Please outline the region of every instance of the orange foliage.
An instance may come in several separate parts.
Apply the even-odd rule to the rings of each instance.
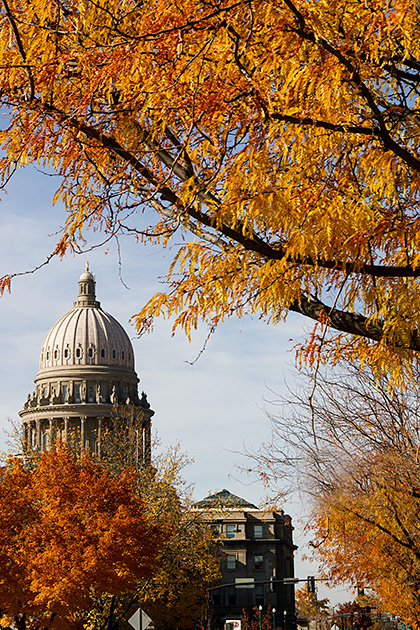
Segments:
[[[375,378],[370,369],[346,365],[346,372],[318,370],[316,386],[311,378],[306,392],[290,393],[279,405],[281,412],[273,421],[273,440],[261,454],[259,464],[279,488],[299,489],[305,497],[304,503],[309,509],[307,528],[313,536],[311,553],[320,563],[323,578],[333,584],[360,585],[365,586],[365,600],[361,595],[359,603],[369,607],[374,600],[379,610],[398,615],[412,628],[420,628],[420,411],[420,374],[416,372],[413,385],[405,391],[392,391],[389,380]]]
[[[157,557],[164,538],[163,529],[151,524],[142,502],[137,493],[135,476],[129,470],[116,479],[86,456],[78,463],[67,448],[61,446],[43,454],[35,468],[24,467],[20,461],[13,459],[1,470],[0,499],[0,608],[5,616],[21,620],[26,617],[27,628],[42,626],[65,628],[82,628],[83,613],[92,606],[92,597],[104,594],[120,595],[128,589],[132,589],[140,578],[151,577],[157,568]]]
[[[174,316],[174,324],[189,335],[201,319],[213,326],[233,314],[256,313],[276,324],[292,309],[338,332],[325,350],[333,357],[360,358],[380,368],[394,367],[420,349],[420,253],[420,142],[418,76],[420,69],[420,21],[414,0],[325,0],[314,2],[307,0],[148,0],[0,0],[0,100],[8,115],[7,128],[0,133],[0,180],[6,184],[16,168],[39,163],[56,171],[63,179],[55,198],[63,200],[69,213],[55,255],[82,248],[91,231],[103,230],[105,241],[116,234],[131,234],[138,240],[168,244],[176,232],[189,231],[193,236],[180,248],[168,273],[169,291],[153,297],[137,316],[138,330],[146,329],[155,315]],[[301,354],[309,361],[316,360],[316,351]],[[323,336],[308,341],[317,349]],[[11,276],[3,275],[2,286],[7,287]]]

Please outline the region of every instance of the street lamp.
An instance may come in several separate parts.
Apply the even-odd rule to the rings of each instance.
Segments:
[[[273,606],[272,612],[273,628],[273,630],[275,630],[275,616],[276,610]]]
[[[258,607],[259,613],[259,630],[262,630],[262,605],[259,605],[259,609]]]
[[[284,615],[284,619],[283,630],[286,630],[287,626],[287,612],[285,609],[283,615]]]

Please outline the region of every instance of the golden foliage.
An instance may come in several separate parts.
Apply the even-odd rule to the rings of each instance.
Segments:
[[[159,526],[160,522],[168,529],[168,534],[159,554],[159,568],[152,578],[142,585],[139,597],[142,606],[153,620],[156,625],[162,628],[195,628],[200,618],[205,618],[209,590],[220,577],[219,560],[214,548],[215,532],[206,525],[203,513],[193,509],[191,497],[182,479],[181,471],[187,460],[178,447],[166,451],[154,460],[154,469],[142,469],[140,476],[140,493],[148,507],[150,518]]]
[[[329,599],[326,598],[322,599],[318,599],[317,594],[308,592],[307,586],[300,588],[295,591],[295,600],[297,617],[309,620],[320,619],[330,616]]]
[[[167,245],[175,233],[188,230],[195,236],[180,247],[168,272],[169,292],[155,295],[136,317],[138,330],[144,330],[156,315],[175,316],[174,328],[181,327],[188,336],[203,318],[213,327],[227,316],[257,313],[276,324],[292,309],[338,331],[325,350],[331,357],[359,358],[383,370],[391,363],[395,370],[420,347],[419,245],[420,131],[418,78],[420,69],[420,21],[413,0],[318,0],[210,0],[152,0],[145,3],[134,0],[0,0],[0,99],[8,114],[8,123],[0,135],[0,176],[5,184],[16,168],[32,163],[55,169],[63,181],[55,197],[67,204],[67,220],[54,255],[81,248],[89,230],[102,230],[106,239],[117,234],[133,234],[137,239]],[[14,274],[6,274],[0,285],[1,292],[9,288]],[[321,341],[315,335],[308,343],[315,352]],[[301,354],[307,361],[315,360],[312,351]],[[156,220],[151,225],[149,209],[156,211]]]
[[[144,466],[137,456],[138,438],[143,420],[142,412],[127,405],[115,405],[109,431],[104,432],[101,447],[102,456],[101,464],[117,476],[129,465],[135,466],[137,490],[142,499],[148,519],[160,530],[164,530],[166,534],[158,551],[158,566],[151,576],[138,580],[134,588],[122,598],[102,597],[95,598],[95,604],[90,613],[89,623],[85,625],[85,630],[99,630],[107,627],[105,621],[110,618],[111,609],[113,618],[122,620],[127,618],[127,612],[132,604],[140,605],[159,628],[176,628],[184,629],[195,628],[199,619],[205,615],[209,589],[220,576],[219,563],[214,551],[214,533],[204,522],[203,515],[193,508],[190,489],[182,477],[183,468],[190,462],[178,445],[154,454],[152,466]],[[155,451],[159,449],[159,444],[155,444]]]
[[[267,454],[274,469],[280,470],[283,477],[296,484],[306,493],[311,511],[308,520],[308,528],[312,533],[313,554],[320,560],[324,578],[333,583],[364,584],[368,596],[376,595],[381,611],[399,615],[411,628],[419,628],[420,608],[420,494],[419,487],[420,469],[419,452],[420,400],[418,384],[404,392],[389,392],[389,380],[377,381],[368,369],[361,371],[359,366],[353,366],[346,374],[318,375],[317,387],[309,401],[304,395],[298,400],[292,417],[287,414],[274,420],[276,433],[282,438]]]
[[[398,615],[412,628],[420,629],[420,434],[420,404],[419,373],[415,374],[413,385],[405,391],[390,391],[390,379],[378,380],[370,369],[355,365],[329,373],[318,370],[316,386],[309,380],[309,390],[289,394],[288,398],[277,401],[280,411],[273,419],[273,440],[259,455],[257,463],[270,482],[285,492],[301,492],[305,499],[307,530],[312,534],[311,557],[320,561],[320,576],[331,584],[364,585],[366,597],[359,600],[360,605],[369,606],[375,599],[380,611]]]

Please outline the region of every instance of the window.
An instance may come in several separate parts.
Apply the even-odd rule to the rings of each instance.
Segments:
[[[91,346],[88,351],[88,355],[90,359],[91,358],[93,357],[93,349]]]
[[[81,350],[82,349],[78,348],[76,350],[76,357],[79,358],[81,357]]]
[[[237,566],[237,560],[236,555],[232,554],[227,554],[226,559],[226,566],[227,570],[236,570]]]
[[[105,358],[105,349],[102,348],[101,351],[101,358]]]
[[[75,401],[76,403],[80,403],[81,401],[81,388],[80,384],[76,384],[78,385],[75,385]]]
[[[235,538],[236,532],[236,526],[233,524],[227,524],[226,527],[226,537],[230,539]]]
[[[211,595],[213,601],[213,605],[216,606],[220,606],[221,604],[221,589],[214,589]]]
[[[112,351],[112,358],[115,359],[116,357],[116,351],[114,348]]]
[[[124,360],[125,356],[124,350],[123,352],[122,350],[121,357],[122,355],[122,360]]]
[[[236,587],[234,586],[228,586],[227,589],[227,605],[230,606],[235,606],[236,604]]]
[[[93,385],[89,385],[88,388],[88,402],[95,402],[95,394],[94,387]]]
[[[69,350],[67,347],[64,351],[64,358],[67,358],[65,359],[69,358]]]
[[[264,560],[263,555],[259,555],[259,554],[254,556],[254,569],[257,570],[263,570],[264,566]]]
[[[213,531],[214,531],[215,535],[219,537],[220,535],[220,528],[221,528],[220,524],[211,524],[210,526]]]
[[[256,584],[255,587],[255,603],[257,606],[266,604],[265,603],[264,598],[264,585],[262,584]]]
[[[263,537],[263,525],[261,524],[257,524],[259,525],[254,525],[254,538],[257,539],[262,539]]]
[[[57,348],[54,352],[54,359],[58,359],[58,351]]]
[[[49,352],[47,351],[46,355],[46,359],[49,360]]]

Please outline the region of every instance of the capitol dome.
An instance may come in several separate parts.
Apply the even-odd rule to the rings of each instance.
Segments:
[[[101,308],[100,304],[96,299],[96,285],[95,278],[86,265],[86,269],[79,278],[79,296],[72,309],[55,322],[46,335],[40,354],[40,368],[35,380],[36,390],[28,396],[23,411],[19,413],[24,423],[25,439],[31,448],[43,449],[51,444],[55,426],[59,428],[60,436],[66,439],[70,428],[79,432],[82,446],[98,452],[98,438],[104,425],[111,418],[113,406],[118,403],[132,406],[137,414],[142,416],[146,442],[150,442],[150,419],[153,414],[145,394],[139,398],[137,387],[139,380],[134,368],[134,354],[132,344],[125,330],[117,320]]]
[[[93,275],[89,272],[84,272],[79,279],[79,300],[74,303],[74,307],[54,324],[46,335],[40,354],[40,371],[38,375],[62,367],[68,368],[72,366],[93,365],[99,365],[116,367],[133,372],[134,368],[134,354],[131,342],[124,329],[115,318],[100,308],[100,304],[96,301],[94,292],[95,282]],[[92,293],[85,293],[85,287],[91,288]]]

